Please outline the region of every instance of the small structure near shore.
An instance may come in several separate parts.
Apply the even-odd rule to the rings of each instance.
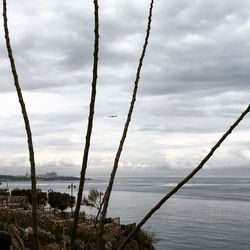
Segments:
[[[28,206],[28,198],[25,196],[10,196],[8,189],[0,189],[0,207],[18,208],[23,208]]]

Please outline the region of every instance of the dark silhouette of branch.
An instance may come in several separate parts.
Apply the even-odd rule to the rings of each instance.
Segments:
[[[206,156],[194,170],[175,187],[159,201],[137,225],[134,229],[127,237],[122,243],[119,247],[118,250],[122,250],[126,245],[130,239],[134,236],[147,221],[169,198],[173,195],[186,183],[200,170],[201,170],[205,163],[211,158],[213,154],[220,146],[223,141],[228,137],[241,121],[250,111],[250,104],[247,108],[233,124],[228,130],[219,140]]]
[[[90,145],[91,136],[93,124],[94,111],[95,103],[96,92],[96,88],[98,73],[98,62],[99,40],[99,27],[98,4],[98,0],[94,0],[94,8],[95,24],[94,35],[95,33],[94,50],[93,56],[94,58],[93,67],[92,88],[90,104],[89,109],[89,113],[87,130],[85,144],[84,152],[83,156],[81,173],[79,186],[76,206],[74,215],[74,219],[71,236],[71,249],[74,249],[76,234],[79,217],[79,213],[82,200],[83,191],[85,179],[86,170],[87,168],[88,156]]]
[[[108,186],[105,193],[103,208],[101,214],[100,224],[98,236],[98,249],[101,250],[102,244],[102,237],[104,228],[104,224],[103,222],[105,218],[106,215],[110,197],[114,181],[119,162],[120,157],[126,137],[128,129],[131,119],[136,99],[137,92],[140,75],[144,57],[145,57],[145,54],[148,43],[150,33],[152,16],[153,6],[154,0],[151,0],[149,11],[147,29],[144,43],[141,55],[139,60],[139,64],[137,69],[135,82],[134,83],[134,87],[131,102],[123,132],[117,152],[115,158],[114,163],[109,182]]]
[[[6,0],[3,0],[3,14],[4,28],[6,44],[9,59],[11,66],[15,87],[17,92],[18,98],[20,104],[23,117],[25,125],[25,127],[27,135],[28,146],[29,152],[29,156],[31,172],[32,195],[32,223],[33,231],[34,247],[35,249],[39,249],[38,226],[37,200],[36,180],[35,165],[34,151],[33,147],[32,136],[30,125],[27,112],[26,109],[24,100],[22,94],[21,88],[19,83],[17,71],[16,70],[14,58],[12,52],[8,28],[7,11],[7,7]]]

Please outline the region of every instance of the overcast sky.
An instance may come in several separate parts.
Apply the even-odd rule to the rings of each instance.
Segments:
[[[183,169],[195,167],[215,143],[247,106],[250,98],[250,0],[156,0],[153,15],[152,30],[139,84],[138,96],[128,135],[121,158],[120,171],[130,173],[134,171],[166,172],[170,169]],[[14,56],[32,128],[38,174],[54,170],[59,174],[79,175],[86,130],[92,72],[93,34],[93,1],[42,0],[24,1],[12,0],[8,3],[9,28]],[[99,69],[95,117],[89,159],[89,171],[109,174],[123,129],[131,97],[136,70],[144,39],[147,22],[149,0],[128,1],[124,0],[100,0],[100,42]],[[29,171],[28,151],[26,141],[26,135],[5,46],[3,28],[1,28],[0,65],[0,174],[24,174]],[[206,168],[217,169],[225,168],[250,169],[250,116],[248,116],[207,164]],[[117,114],[117,118],[109,118],[110,114]]]

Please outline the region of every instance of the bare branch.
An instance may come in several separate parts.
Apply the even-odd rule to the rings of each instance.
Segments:
[[[101,245],[102,238],[104,227],[103,221],[104,221],[106,215],[110,197],[115,177],[118,167],[119,161],[123,147],[127,134],[127,133],[131,119],[136,99],[137,91],[140,78],[140,75],[144,57],[145,57],[146,50],[148,43],[151,27],[152,16],[153,6],[154,0],[151,0],[149,11],[147,29],[144,43],[137,70],[136,74],[136,78],[134,83],[134,87],[131,102],[123,132],[117,152],[115,158],[113,167],[108,186],[105,193],[104,200],[103,208],[101,213],[101,217],[99,230],[98,237],[98,249],[100,250],[102,246]]]
[[[87,128],[84,152],[83,156],[81,173],[79,186],[76,206],[75,210],[74,219],[71,237],[71,249],[74,249],[75,239],[79,217],[80,206],[81,206],[83,192],[86,172],[88,160],[88,156],[89,152],[91,136],[93,124],[94,110],[95,106],[96,88],[97,81],[98,75],[98,63],[99,41],[99,27],[98,4],[98,0],[93,0],[94,4],[95,26],[94,34],[95,32],[94,51],[93,55],[94,59],[93,66],[92,89],[89,110],[88,124]]]
[[[29,156],[31,172],[32,195],[32,217],[34,240],[34,247],[39,250],[38,228],[37,200],[36,181],[35,164],[34,151],[33,147],[32,136],[29,120],[25,105],[25,103],[22,94],[21,88],[19,82],[14,59],[12,52],[8,28],[7,11],[7,7],[6,0],[3,0],[3,12],[4,28],[6,44],[9,59],[11,67],[18,98],[20,104],[25,126],[27,137],[28,146],[29,152]]]
[[[212,156],[215,151],[219,148],[222,143],[232,132],[242,120],[250,111],[250,104],[247,108],[228,130],[220,139],[210,151],[207,155],[193,171],[185,178],[174,188],[159,201],[149,212],[137,225],[134,229],[127,237],[122,243],[119,247],[118,250],[122,250],[128,242],[140,229],[155,212],[173,195],[198,172]]]

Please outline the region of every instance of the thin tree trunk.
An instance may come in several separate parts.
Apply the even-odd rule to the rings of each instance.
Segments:
[[[38,225],[37,200],[36,180],[35,165],[34,150],[33,148],[32,135],[29,121],[26,109],[24,100],[22,94],[21,88],[19,82],[14,60],[11,47],[8,28],[7,11],[7,7],[6,0],[3,0],[3,16],[5,36],[6,41],[6,45],[10,62],[15,85],[23,117],[25,125],[25,127],[27,135],[28,146],[29,152],[29,156],[31,172],[32,195],[32,223],[34,239],[34,248],[39,249]]]
[[[95,229],[98,221],[99,216],[100,216],[103,204],[104,198],[104,196],[100,203],[100,206],[97,213],[94,224],[94,227]],[[98,238],[98,233],[97,236]]]
[[[128,242],[140,229],[155,212],[173,195],[186,183],[200,170],[201,170],[205,163],[211,158],[213,154],[220,146],[223,141],[228,137],[241,121],[250,111],[250,104],[247,108],[233,124],[228,130],[219,140],[206,156],[194,170],[175,187],[158,202],[148,213],[137,225],[134,229],[127,237],[122,243],[119,247],[118,250],[120,250],[124,249],[124,248]]]
[[[98,4],[98,0],[94,0],[94,8],[95,24],[95,28],[94,32],[95,36],[94,49],[93,57],[94,57],[93,67],[92,90],[90,103],[89,110],[88,124],[87,129],[84,152],[83,156],[81,173],[79,186],[76,206],[74,216],[74,220],[71,235],[71,249],[74,249],[76,234],[79,218],[79,213],[82,200],[82,197],[85,179],[86,170],[87,168],[88,156],[90,145],[91,136],[93,124],[94,111],[95,103],[96,92],[96,88],[98,73],[98,62],[99,40],[99,27]]]
[[[139,60],[139,63],[136,74],[136,79],[135,79],[133,92],[129,110],[123,132],[117,152],[115,158],[114,163],[109,182],[108,186],[105,193],[103,208],[101,214],[100,225],[98,235],[98,242],[97,246],[98,250],[102,250],[102,237],[104,229],[104,223],[103,223],[106,215],[110,197],[112,190],[113,185],[121,154],[126,137],[128,129],[131,119],[136,99],[137,92],[140,75],[144,57],[145,57],[146,50],[148,43],[150,33],[151,25],[152,15],[154,0],[151,0],[149,11],[147,28],[146,35],[143,47],[141,56]]]

